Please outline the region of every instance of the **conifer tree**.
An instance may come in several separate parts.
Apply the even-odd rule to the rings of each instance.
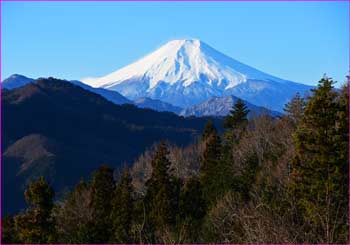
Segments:
[[[325,76],[318,84],[318,88],[313,90],[313,94],[310,98],[306,106],[303,119],[295,134],[296,150],[296,155],[293,165],[293,170],[292,174],[293,182],[291,186],[292,192],[302,212],[302,216],[307,225],[309,223],[309,239],[314,242],[319,243],[339,243],[346,242],[347,226],[347,208],[348,198],[347,194],[348,188],[348,163],[345,157],[348,150],[340,145],[347,145],[346,113],[346,107],[333,87],[334,82]]]
[[[303,97],[302,98],[298,92],[291,100],[291,101],[286,104],[284,110],[289,118],[290,118],[295,125],[297,125],[300,123],[304,113],[305,107],[305,101]]]
[[[19,240],[25,243],[50,243],[54,242],[55,237],[55,233],[54,222],[51,213],[53,207],[53,203],[54,191],[45,180],[42,176],[36,181],[31,183],[28,188],[24,193],[26,201],[29,206],[24,214],[20,214],[15,217],[15,228],[18,232],[18,236]]]
[[[206,123],[202,136],[202,141],[204,141],[209,138],[212,134],[217,134],[217,131],[212,121],[210,120]]]
[[[240,99],[238,99],[230,113],[224,120],[223,124],[226,130],[224,133],[224,142],[223,144],[221,169],[223,169],[221,179],[223,182],[223,186],[224,193],[230,190],[236,191],[240,196],[242,200],[247,202],[250,198],[250,193],[254,183],[255,183],[256,177],[258,170],[258,161],[256,153],[252,153],[244,158],[246,159],[240,161],[239,166],[235,166],[236,163],[235,158],[235,151],[241,147],[239,144],[242,137],[244,137],[247,129],[248,119],[247,117],[249,112],[244,102]],[[232,169],[240,169],[237,176],[237,172],[233,173]]]
[[[131,231],[133,208],[133,203],[132,196],[133,188],[131,182],[132,180],[128,169],[125,169],[121,177],[119,182],[116,187],[112,204],[111,218],[113,226],[112,243],[132,243],[131,235]]]
[[[204,202],[200,183],[197,177],[190,177],[186,182],[181,192],[180,198],[180,202],[179,206],[180,214],[183,218],[187,217],[194,220],[200,219],[204,216],[205,212],[205,202]]]
[[[245,127],[248,121],[247,116],[249,112],[246,105],[245,104],[241,99],[238,99],[236,103],[233,106],[232,110],[230,111],[230,115],[227,116],[224,120],[223,124],[226,129],[236,129],[241,127]]]
[[[186,228],[186,233],[188,238],[188,242],[194,242],[198,241],[200,228],[201,228],[201,224],[202,220],[206,213],[206,204],[204,198],[203,200],[203,195],[201,185],[197,177],[192,177],[186,181],[180,194],[179,203],[179,214],[181,222],[180,223],[180,229],[184,224]]]
[[[230,112],[230,115],[226,116],[223,122],[223,125],[226,130],[224,133],[224,150],[223,157],[226,165],[232,165],[233,161],[233,149],[236,144],[238,144],[242,136],[245,131],[248,121],[247,116],[249,112],[244,102],[239,98]]]
[[[217,196],[221,194],[222,190],[221,185],[222,181],[221,176],[222,171],[221,164],[221,141],[219,136],[217,135],[216,130],[213,130],[213,133],[209,135],[205,143],[205,149],[201,158],[201,163],[199,175],[199,179],[201,184],[204,198],[209,204],[215,202]]]
[[[94,243],[103,243],[108,241],[111,235],[111,225],[110,214],[112,206],[112,201],[115,188],[115,184],[113,174],[113,169],[103,165],[94,173],[92,182],[91,186],[92,196],[92,202],[94,222],[94,230],[92,235]]]
[[[248,157],[244,163],[244,167],[241,174],[237,179],[237,184],[234,189],[238,192],[244,201],[248,201],[250,197],[250,193],[253,186],[256,180],[256,176],[258,171],[258,161],[257,157],[255,153],[252,154],[252,155]]]
[[[153,233],[156,230],[163,230],[164,228],[168,228],[174,225],[176,220],[176,216],[178,205],[178,183],[174,177],[170,175],[170,161],[168,160],[168,156],[169,152],[166,144],[163,142],[158,145],[151,163],[152,167],[152,174],[150,179],[146,182],[147,192],[145,199],[145,204],[147,209],[148,219],[148,224]]]

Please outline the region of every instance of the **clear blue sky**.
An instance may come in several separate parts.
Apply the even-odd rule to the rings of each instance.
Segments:
[[[324,73],[343,83],[349,67],[349,7],[347,2],[228,2],[143,2],[2,2],[2,80],[15,72],[31,77],[50,76],[68,79],[78,79],[85,77],[105,75],[140,58],[170,40],[177,38],[198,38],[220,51],[242,62],[276,76],[298,82],[314,85]]]

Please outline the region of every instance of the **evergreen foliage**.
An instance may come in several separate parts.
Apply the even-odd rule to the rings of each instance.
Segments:
[[[246,105],[245,104],[241,99],[238,99],[236,103],[233,106],[232,110],[230,110],[230,115],[229,115],[225,118],[223,122],[223,126],[228,129],[235,129],[240,127],[244,127],[248,122],[247,116],[249,112]]]
[[[297,93],[292,99],[291,101],[286,104],[284,110],[288,117],[292,120],[295,125],[298,125],[301,121],[303,117],[304,112],[306,103],[305,102],[304,98],[301,97],[299,93]]]
[[[308,98],[304,99],[298,94],[285,106],[286,116],[279,118],[263,116],[247,119],[248,110],[242,101],[237,101],[231,113],[224,121],[225,131],[221,136],[211,122],[207,123],[200,141],[185,150],[179,147],[175,150],[162,142],[151,152],[144,156],[138,165],[124,171],[116,185],[114,179],[114,170],[102,165],[92,176],[91,181],[78,183],[72,191],[53,203],[54,191],[42,177],[31,183],[24,194],[29,207],[21,213],[2,219],[2,243],[137,243],[270,243],[348,243],[348,192],[349,170],[348,163],[349,85],[334,90],[332,79],[324,77]],[[141,175],[144,179],[135,184],[136,175]],[[135,168],[145,171],[135,173]]]
[[[125,169],[118,184],[117,185],[114,193],[114,197],[112,203],[111,218],[113,226],[113,234],[111,239],[113,243],[132,243],[131,234],[132,221],[133,209],[133,201],[132,197],[133,189],[131,182],[132,180],[128,169]]]
[[[294,136],[296,145],[296,155],[293,166],[293,180],[291,187],[293,193],[301,210],[301,215],[303,219],[308,225],[307,229],[308,235],[313,242],[318,243],[332,243],[336,241],[336,237],[345,243],[348,228],[346,224],[346,215],[348,204],[348,162],[345,156],[348,155],[348,150],[345,146],[347,139],[348,132],[345,126],[346,122],[346,113],[345,98],[339,98],[338,94],[333,87],[334,82],[330,78],[324,77],[319,82],[317,89],[313,90],[313,94],[309,99],[305,109],[304,117]]]
[[[111,235],[112,231],[111,229],[112,225],[111,226],[110,212],[112,208],[112,204],[113,194],[115,189],[115,185],[113,173],[113,169],[103,165],[94,173],[91,185],[92,198],[93,218],[95,230],[94,228],[92,235],[94,243],[103,243],[108,241]]]
[[[170,169],[171,164],[168,158],[169,151],[165,142],[161,142],[158,146],[151,162],[152,168],[152,173],[151,178],[146,182],[147,192],[145,199],[147,215],[147,223],[150,230],[153,235],[158,232],[166,229],[170,229],[175,224],[178,207],[178,183],[175,178],[171,176]]]
[[[224,118],[223,125],[226,130],[225,135],[224,133],[225,143],[226,152],[230,152],[230,151],[234,144],[237,144],[245,130],[248,122],[247,116],[249,112],[244,102],[240,99],[238,99],[236,103],[233,106],[232,110],[230,110],[230,114]],[[226,160],[228,161],[232,161],[232,156],[226,155],[227,159]]]
[[[254,153],[253,155],[249,156],[247,160],[244,163],[244,167],[242,173],[236,180],[236,184],[234,189],[240,194],[243,200],[247,201],[250,197],[250,190],[251,192],[253,186],[256,182],[256,178],[259,166],[258,165],[258,161],[257,157]]]
[[[203,134],[202,135],[202,141],[204,141],[208,139],[211,135],[216,134],[217,134],[217,131],[212,121],[210,120],[206,123]]]
[[[40,177],[38,180],[30,184],[28,188],[24,194],[29,207],[28,208],[25,213],[17,215],[15,218],[15,228],[18,232],[18,238],[21,242],[28,243],[51,243],[55,241],[55,232],[54,221],[51,213],[53,206],[53,202],[54,192],[52,189],[43,177]]]
[[[58,228],[59,238],[58,242],[65,242],[73,244],[82,243],[92,243],[94,240],[93,234],[94,224],[93,216],[92,199],[92,194],[91,189],[89,184],[81,180],[75,187],[73,191],[68,195],[62,203],[58,204],[54,211],[55,216],[56,220],[56,225]]]
[[[181,222],[180,227],[185,224],[187,237],[188,242],[194,243],[194,242],[198,241],[201,225],[200,225],[206,213],[206,203],[203,197],[202,188],[200,183],[197,177],[190,177],[186,182],[180,194],[179,203],[179,216]]]
[[[207,139],[205,143],[205,148],[201,160],[199,175],[199,180],[201,184],[204,198],[209,204],[215,203],[216,199],[221,193],[220,186],[221,181],[222,183],[220,166],[221,164],[221,149],[222,149],[220,137],[217,134],[217,130],[211,130],[211,134],[207,136]]]

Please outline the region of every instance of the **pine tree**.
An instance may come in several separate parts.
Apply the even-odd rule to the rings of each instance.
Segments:
[[[337,92],[333,88],[334,82],[330,79],[325,77],[319,81],[318,88],[313,90],[313,95],[310,97],[305,109],[304,117],[295,134],[296,150],[296,155],[293,166],[291,190],[296,199],[305,223],[309,225],[308,239],[317,243],[342,243],[346,242],[347,227],[347,217],[348,163],[346,158],[347,150],[344,146],[347,145],[346,110],[344,99],[339,100]]]
[[[158,145],[151,163],[152,167],[152,174],[150,179],[146,182],[147,192],[145,199],[146,210],[148,215],[148,225],[151,230],[151,234],[158,230],[162,230],[171,227],[175,224],[178,205],[178,184],[174,177],[170,176],[170,162],[167,157],[169,153],[166,144],[163,142]]]
[[[221,154],[221,142],[220,137],[216,133],[215,129],[212,134],[208,138],[205,143],[205,149],[201,158],[201,163],[199,175],[199,179],[202,187],[203,194],[205,199],[208,203],[212,203],[216,201],[216,197],[220,195],[222,191],[222,184],[221,186],[222,181]]]
[[[200,183],[197,177],[190,177],[186,182],[181,192],[179,208],[181,217],[185,218],[187,217],[191,219],[196,220],[203,218],[206,209],[205,206],[205,202],[204,202]]]
[[[238,99],[236,103],[233,106],[232,110],[230,111],[230,115],[229,115],[224,119],[223,126],[227,129],[235,129],[243,127],[245,127],[248,121],[247,116],[249,112],[246,105],[245,104],[241,99]]]
[[[228,166],[232,165],[233,161],[233,156],[234,154],[233,149],[239,142],[242,136],[246,129],[248,122],[247,116],[249,112],[244,102],[239,98],[230,112],[230,115],[226,116],[223,122],[224,129],[226,129],[224,133],[223,159],[225,166],[225,171],[228,171]]]
[[[104,165],[99,168],[94,174],[91,186],[92,196],[92,201],[94,225],[94,231],[92,235],[94,243],[103,243],[108,241],[111,235],[111,225],[110,214],[112,206],[112,202],[115,186],[113,174],[113,169],[110,168]]]
[[[204,141],[209,138],[212,134],[217,134],[217,131],[212,121],[210,119],[206,124],[202,135],[202,139],[200,140]]]
[[[252,155],[248,157],[244,163],[244,167],[240,176],[237,177],[234,188],[240,195],[241,196],[243,201],[248,201],[250,197],[250,193],[253,186],[256,180],[256,176],[258,171],[258,159],[255,153],[252,154]]]
[[[292,122],[296,125],[297,125],[300,123],[304,113],[305,107],[305,102],[304,98],[301,97],[299,93],[297,93],[292,99],[291,101],[286,104],[284,110],[286,113],[287,117],[291,119]]]
[[[113,243],[132,243],[131,232],[132,219],[133,209],[133,201],[132,196],[133,188],[131,182],[132,180],[128,169],[125,169],[123,173],[119,182],[116,187],[114,197],[112,204],[111,218],[113,226],[113,234],[111,239]]]
[[[186,234],[188,242],[192,243],[198,241],[200,228],[201,228],[201,223],[206,213],[206,204],[204,198],[203,200],[203,195],[201,185],[197,177],[192,177],[186,181],[184,186],[180,194],[179,207],[179,211],[180,225],[179,229],[183,229],[184,225],[186,228]]]
[[[55,233],[54,222],[51,213],[53,207],[53,203],[54,191],[48,184],[42,176],[36,181],[31,183],[28,188],[24,193],[26,201],[29,206],[24,214],[20,214],[15,217],[15,228],[18,232],[18,236],[19,240],[25,243],[52,243],[55,238]]]
[[[349,194],[349,148],[349,79],[347,84],[341,88],[337,101],[338,106],[337,116],[335,128],[336,128],[336,133],[334,137],[334,149],[336,149],[335,160],[337,167],[333,180],[335,181],[335,198],[337,203],[336,206],[338,206],[340,210],[343,210],[343,215],[340,215],[335,223],[337,223],[336,235],[337,237],[337,242],[349,242],[349,225],[348,220]]]

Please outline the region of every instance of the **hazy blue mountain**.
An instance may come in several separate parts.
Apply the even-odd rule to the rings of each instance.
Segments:
[[[144,97],[143,98],[139,98],[134,100],[133,102],[137,107],[142,108],[147,108],[152,109],[158,111],[166,111],[173,112],[177,114],[179,114],[182,110],[182,108],[175,106],[174,106],[169,103],[158,100],[157,100]]]
[[[199,104],[185,109],[180,112],[180,115],[187,116],[225,116],[229,114],[233,106],[239,98],[231,95],[223,97],[214,97],[207,100]],[[277,116],[281,115],[281,113],[274,111],[269,110],[263,107],[257,106],[245,101],[247,107],[250,111],[247,117],[255,116],[263,114],[268,114],[273,116]]]
[[[129,100],[116,91],[112,91],[101,88],[94,88],[88,85],[76,80],[72,80],[68,82],[70,82],[76,85],[94,93],[98,94],[102,96],[108,100],[116,104],[132,104],[133,102]],[[14,74],[9,77],[2,82],[2,87],[9,90],[21,87],[29,83],[31,83],[35,81],[35,79],[29,78],[22,75],[16,74]]]
[[[34,81],[34,79],[26,77],[22,75],[18,74],[14,74],[2,81],[2,88],[5,89],[14,89],[25,85]]]
[[[76,80],[72,80],[68,82],[70,82],[91,92],[98,94],[102,96],[108,100],[114,103],[119,105],[122,104],[132,104],[133,102],[120,94],[118,92],[105,89],[101,88],[94,88],[88,85]]]

